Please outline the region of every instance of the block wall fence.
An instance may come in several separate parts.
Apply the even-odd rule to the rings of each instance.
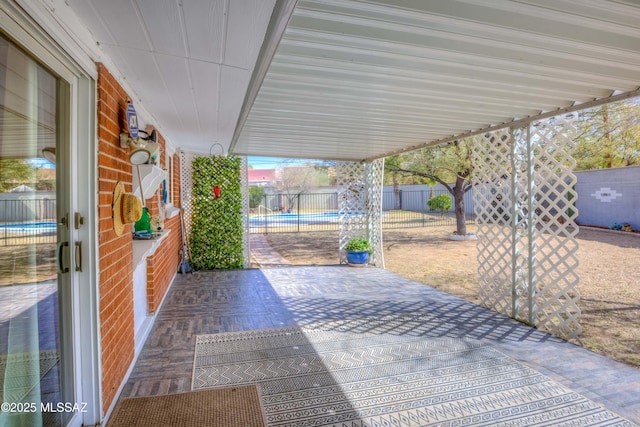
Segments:
[[[615,223],[629,223],[634,230],[640,230],[640,166],[629,166],[627,167],[574,172],[577,177],[576,190],[579,196],[576,205],[579,211],[577,222],[581,225],[594,225],[604,227],[608,227]]]

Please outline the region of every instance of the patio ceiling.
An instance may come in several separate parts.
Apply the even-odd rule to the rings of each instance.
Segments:
[[[299,0],[266,73],[255,72],[231,148],[237,154],[352,160],[372,159],[396,152],[440,142],[465,133],[636,90],[640,85],[640,4],[631,1],[575,0],[459,0],[435,1],[413,0]],[[269,61],[268,43],[278,42],[267,39],[259,61]]]
[[[94,39],[95,43],[117,69],[109,69],[134,92],[130,93],[136,107],[147,112],[173,146],[189,151],[208,152],[213,144],[219,143],[227,147],[234,133],[247,88],[276,0],[70,0],[65,1]]]
[[[71,0],[67,3],[81,24],[90,32],[119,77],[131,89],[135,104],[149,114],[173,147],[207,154],[215,143],[236,154],[345,160],[373,159],[493,126],[639,89],[640,85],[640,5],[635,1],[613,0],[298,0]],[[69,21],[70,33],[76,23]]]

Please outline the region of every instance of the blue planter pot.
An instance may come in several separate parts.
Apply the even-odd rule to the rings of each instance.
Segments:
[[[367,264],[369,256],[369,252],[367,251],[346,251],[347,262],[350,264]]]

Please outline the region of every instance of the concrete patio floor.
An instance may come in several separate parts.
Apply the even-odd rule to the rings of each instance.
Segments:
[[[198,272],[177,277],[169,292],[130,377],[120,397],[147,396],[191,391],[192,374],[196,335],[312,324],[322,326],[347,328],[349,332],[378,333],[431,337],[467,338],[482,341],[523,364],[635,423],[640,425],[640,371],[559,339],[461,299],[404,278],[388,271],[374,268],[352,268],[344,266],[288,267],[207,272]]]

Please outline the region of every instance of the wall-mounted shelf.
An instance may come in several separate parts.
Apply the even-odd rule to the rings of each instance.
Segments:
[[[140,177],[142,181],[142,186],[144,198],[145,200],[151,198],[162,182],[167,176],[167,172],[155,165],[144,164],[137,166],[133,166],[132,175],[133,173],[132,192],[135,196],[140,196],[138,172],[135,168],[140,167]]]

